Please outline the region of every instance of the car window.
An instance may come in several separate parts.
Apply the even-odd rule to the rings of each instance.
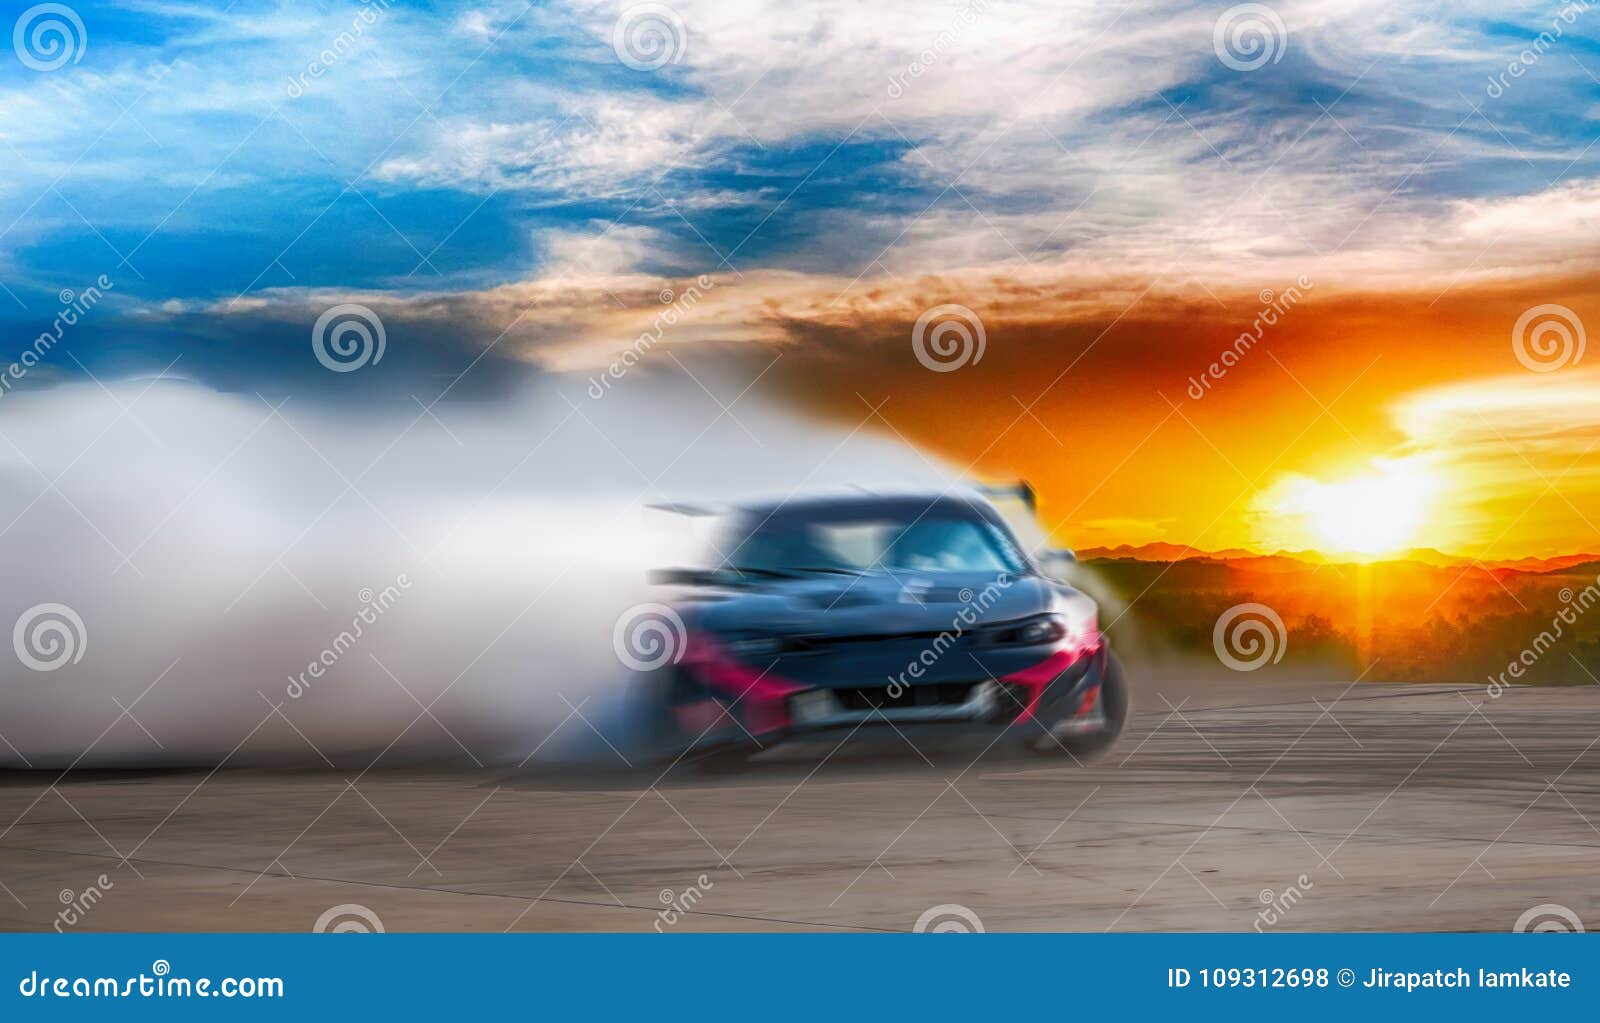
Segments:
[[[894,537],[886,553],[885,563],[893,567],[924,571],[973,571],[998,572],[1015,569],[1015,563],[1008,561],[989,524],[969,521],[923,520],[906,526]]]
[[[1020,571],[1024,562],[1004,532],[986,520],[927,516],[905,521],[881,518],[843,519],[836,516],[808,520],[795,515],[766,522],[745,538],[727,560],[732,566],[770,572],[906,570],[926,572],[998,573]]]

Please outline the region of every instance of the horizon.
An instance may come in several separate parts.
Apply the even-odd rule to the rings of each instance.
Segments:
[[[1075,550],[1076,555],[1091,559],[1120,551],[1143,552],[1162,547],[1177,548],[1195,557],[1223,561],[1262,558],[1290,558],[1301,561],[1310,558],[1329,564],[1378,564],[1402,562],[1424,563],[1413,555],[1432,554],[1453,562],[1490,568],[1508,567],[1527,562],[1556,562],[1579,559],[1576,564],[1600,562],[1600,554],[1584,550],[1544,555],[1527,555],[1510,558],[1483,560],[1466,553],[1455,553],[1424,546],[1372,555],[1324,552],[1313,548],[1261,550],[1242,548],[1207,549],[1168,541],[1154,541],[1142,544],[1096,545]],[[1151,558],[1142,560],[1160,561],[1167,559]]]

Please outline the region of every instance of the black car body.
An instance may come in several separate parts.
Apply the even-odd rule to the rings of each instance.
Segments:
[[[744,753],[796,735],[890,724],[902,730],[934,725],[992,728],[998,743],[1046,752],[1089,753],[1108,745],[1120,729],[1127,702],[1119,668],[1100,635],[1095,604],[1087,595],[1050,576],[1026,553],[998,509],[981,494],[926,494],[888,497],[862,494],[746,506],[732,513],[707,570],[670,570],[661,578],[689,587],[673,608],[683,624],[683,644],[660,684],[662,732],[679,751]]]

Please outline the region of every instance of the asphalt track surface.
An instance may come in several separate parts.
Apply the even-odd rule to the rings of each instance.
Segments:
[[[1096,765],[1042,759],[993,762],[959,740],[914,747],[890,728],[777,752],[733,775],[679,767],[671,771],[554,767],[518,770],[415,766],[352,771],[239,769],[67,775],[23,771],[0,776],[0,928],[52,930],[73,901],[77,930],[309,930],[335,907],[364,906],[388,931],[909,930],[934,906],[962,906],[989,930],[1509,930],[1530,909],[1553,903],[1600,927],[1594,878],[1600,831],[1600,687],[1510,690],[1492,699],[1481,685],[1411,686],[1238,678],[1221,682],[1149,681],[1139,686],[1135,719],[1120,745]]]

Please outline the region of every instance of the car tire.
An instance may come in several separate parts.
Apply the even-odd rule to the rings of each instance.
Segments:
[[[1107,649],[1099,699],[1105,718],[1104,730],[1088,735],[1057,735],[1054,727],[1060,719],[1036,721],[1016,727],[1018,732],[1011,745],[1017,751],[1039,756],[1063,756],[1082,761],[1096,760],[1113,746],[1119,737],[1130,713],[1131,696],[1122,667],[1115,654]]]
[[[737,738],[726,737],[694,748],[698,741],[707,738],[701,733],[685,731],[676,721],[674,709],[681,700],[700,698],[703,694],[681,666],[675,666],[637,675],[634,705],[638,708],[640,740],[649,763],[660,768],[678,767],[707,774],[723,774],[741,769],[760,748]]]

